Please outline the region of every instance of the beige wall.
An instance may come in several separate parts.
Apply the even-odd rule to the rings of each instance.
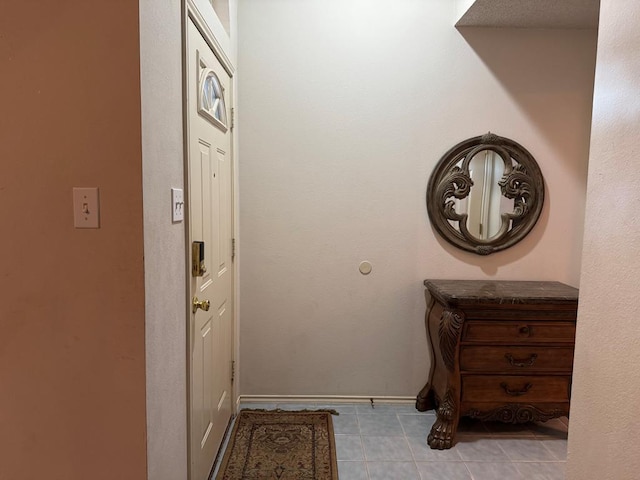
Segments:
[[[0,478],[9,480],[142,479],[146,477],[143,247],[140,130],[138,2],[85,2],[68,0],[28,2],[10,0],[0,3],[0,214],[2,232],[0,244]],[[100,187],[101,228],[96,230],[73,229],[72,189],[75,185]]]
[[[599,479],[636,480],[640,469],[640,418],[637,413],[640,402],[640,371],[637,366],[640,341],[638,290],[640,226],[637,210],[640,199],[638,159],[640,148],[640,97],[638,93],[640,33],[638,23],[640,4],[633,0],[618,1],[602,0],[601,4],[594,100],[584,245],[573,383],[567,471],[568,480]]]
[[[422,281],[426,278],[554,279],[577,285],[579,280],[596,32],[505,29],[455,29],[456,1],[427,1],[371,2],[243,0],[239,10],[239,80],[240,184],[241,394],[403,395],[412,397],[425,382],[428,367]],[[546,178],[547,198],[540,222],[524,241],[505,251],[484,258],[455,249],[436,236],[429,225],[424,202],[427,179],[441,155],[460,140],[490,131],[522,142],[537,159]],[[373,272],[365,278],[357,270],[362,259],[373,263]]]
[[[144,179],[144,251],[146,308],[147,461],[149,480],[179,480],[187,478],[187,431],[186,332],[185,223],[171,223],[170,188],[184,188],[183,155],[181,35],[181,2],[159,2],[155,0],[140,0],[141,91],[142,113],[142,156]]]

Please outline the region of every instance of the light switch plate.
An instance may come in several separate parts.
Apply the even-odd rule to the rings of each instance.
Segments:
[[[171,189],[172,205],[172,222],[182,222],[184,218],[184,194],[182,189],[173,188]]]
[[[99,189],[96,187],[87,188],[73,187],[73,194],[74,224],[75,228],[100,228],[99,219]]]

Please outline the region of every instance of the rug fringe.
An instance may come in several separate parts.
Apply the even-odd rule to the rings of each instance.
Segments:
[[[271,412],[276,413],[329,413],[336,416],[339,416],[339,412],[334,409],[308,409],[298,410],[276,409],[252,409],[254,408],[246,409],[242,408],[239,413],[244,411],[249,412],[258,412],[267,413]]]

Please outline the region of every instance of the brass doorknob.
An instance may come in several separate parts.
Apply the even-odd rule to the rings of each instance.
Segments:
[[[195,314],[198,309],[201,309],[205,311],[208,311],[210,307],[210,301],[208,300],[204,300],[200,301],[197,297],[194,297],[192,303],[192,312]]]

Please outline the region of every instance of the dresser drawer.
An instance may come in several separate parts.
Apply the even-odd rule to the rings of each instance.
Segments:
[[[460,371],[498,373],[502,372],[509,373],[527,373],[562,372],[571,373],[573,361],[573,347],[542,347],[533,345],[529,346],[462,346],[460,353]]]
[[[570,322],[497,322],[469,321],[464,324],[462,339],[463,342],[517,343],[551,343],[555,342],[573,343],[575,336],[575,324]]]
[[[504,375],[462,375],[462,402],[499,402],[518,403],[541,402],[568,402],[570,397],[570,390],[571,376],[530,376],[520,375],[516,376]]]

